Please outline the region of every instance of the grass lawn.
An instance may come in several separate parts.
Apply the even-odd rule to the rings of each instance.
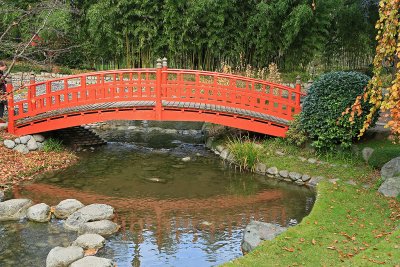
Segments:
[[[256,156],[259,163],[263,161],[268,167],[275,166],[280,170],[284,169],[308,174],[312,176],[320,175],[329,178],[341,178],[335,185],[326,181],[319,184],[317,190],[317,199],[312,211],[299,225],[292,227],[272,241],[266,241],[252,252],[246,256],[225,264],[225,266],[375,266],[379,265],[390,266],[400,266],[400,204],[399,199],[385,198],[376,191],[379,181],[379,171],[363,161],[358,152],[339,152],[327,154],[318,153],[310,149],[301,149],[287,144],[279,139],[268,139],[252,147],[248,144],[251,140],[242,139],[241,144],[235,144],[240,152],[245,146],[252,162]],[[376,158],[387,157],[376,166],[380,166],[395,156],[400,156],[400,146],[384,141],[373,141],[366,143],[358,144],[359,150],[366,146],[374,148]],[[310,163],[301,158],[314,159],[324,163]],[[356,186],[344,183],[350,179],[356,182]],[[368,189],[362,188],[365,184],[370,185]],[[385,151],[390,151],[389,156]],[[282,153],[277,154],[277,150]]]
[[[299,225],[292,227],[272,241],[266,241],[246,256],[224,265],[227,266],[374,266],[384,264],[388,266],[398,266],[400,262],[400,229],[395,230],[400,224],[400,204],[394,199],[385,198],[371,189],[361,189],[355,186],[340,183],[334,184],[324,182],[318,186],[318,196],[314,207],[310,214]]]

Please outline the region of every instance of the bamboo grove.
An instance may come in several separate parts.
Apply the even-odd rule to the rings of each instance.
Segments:
[[[362,69],[370,64],[374,51],[375,23],[378,17],[377,0],[192,0],[68,0],[59,2],[65,5],[63,9],[58,8],[49,20],[47,28],[40,34],[42,44],[47,44],[49,51],[70,47],[65,53],[60,53],[52,59],[58,63],[72,67],[111,68],[138,67],[151,67],[155,58],[167,56],[172,67],[216,70],[224,63],[239,69],[250,65],[257,68],[268,66],[271,62],[276,62],[281,70],[289,71],[311,67],[329,69]],[[28,27],[40,23],[41,12],[29,14],[29,19],[21,19],[27,10],[34,10],[37,5],[57,1],[13,0],[1,0],[2,9],[0,19],[1,33],[11,24],[19,21],[12,30],[10,39],[14,46],[31,37],[33,31]],[[0,49],[0,56],[9,58],[8,49]]]

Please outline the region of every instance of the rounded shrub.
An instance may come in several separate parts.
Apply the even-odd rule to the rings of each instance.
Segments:
[[[304,100],[300,121],[302,127],[313,141],[312,145],[317,148],[322,149],[334,149],[339,145],[343,148],[349,148],[359,133],[368,112],[372,105],[367,101],[361,100],[362,113],[361,116],[355,116],[353,124],[349,120],[349,114],[343,116],[342,113],[348,108],[352,106],[358,96],[362,94],[370,78],[363,74],[355,72],[332,72],[320,76],[310,87],[307,95]]]

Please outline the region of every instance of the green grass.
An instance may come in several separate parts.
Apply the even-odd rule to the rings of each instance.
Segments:
[[[280,170],[285,170],[307,174],[311,176],[323,176],[329,179],[353,180],[358,182],[375,184],[376,170],[367,164],[357,155],[350,152],[342,151],[338,151],[335,153],[318,153],[314,150],[309,148],[300,148],[286,143],[285,140],[278,138],[265,139],[260,145],[254,145],[250,140],[230,139],[227,143],[229,148],[241,166],[245,166],[250,170],[256,162],[261,162],[267,165],[267,167],[276,167]],[[308,159],[312,158],[322,162],[317,164],[304,161],[304,158]],[[276,151],[284,152],[284,155],[277,155]]]
[[[385,163],[394,158],[400,156],[400,145],[398,144],[394,144],[390,141],[388,140],[371,140],[367,141],[363,141],[357,144],[357,147],[358,145],[360,151],[365,147],[369,147],[374,149],[375,150],[371,156],[369,160],[369,165],[370,165],[375,168],[381,168]]]
[[[400,263],[399,230],[395,230],[399,223],[395,216],[399,216],[399,203],[392,199],[386,198],[372,190],[361,189],[357,187],[340,183],[335,185],[325,182],[318,185],[318,196],[314,207],[309,216],[305,217],[299,225],[292,227],[272,241],[266,241],[246,256],[225,264],[224,266],[329,266],[377,266],[373,261],[377,261],[388,266],[395,266]]]
[[[43,151],[48,152],[54,151],[55,152],[60,152],[64,150],[64,145],[63,147],[62,141],[53,138],[49,138],[44,142]]]

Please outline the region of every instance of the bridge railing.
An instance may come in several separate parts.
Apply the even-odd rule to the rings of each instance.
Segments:
[[[262,80],[244,77],[236,75],[213,72],[192,70],[168,69],[166,59],[158,61],[156,69],[134,69],[94,72],[69,76],[41,82],[32,81],[23,92],[14,92],[12,84],[8,84],[9,131],[13,132],[16,121],[43,113],[68,108],[72,109],[79,106],[110,102],[133,101],[154,101],[154,107],[156,114],[156,119],[162,119],[162,101],[189,102],[248,110],[263,113],[287,120],[291,120],[294,114],[300,111],[301,86],[299,80],[294,88]]]

